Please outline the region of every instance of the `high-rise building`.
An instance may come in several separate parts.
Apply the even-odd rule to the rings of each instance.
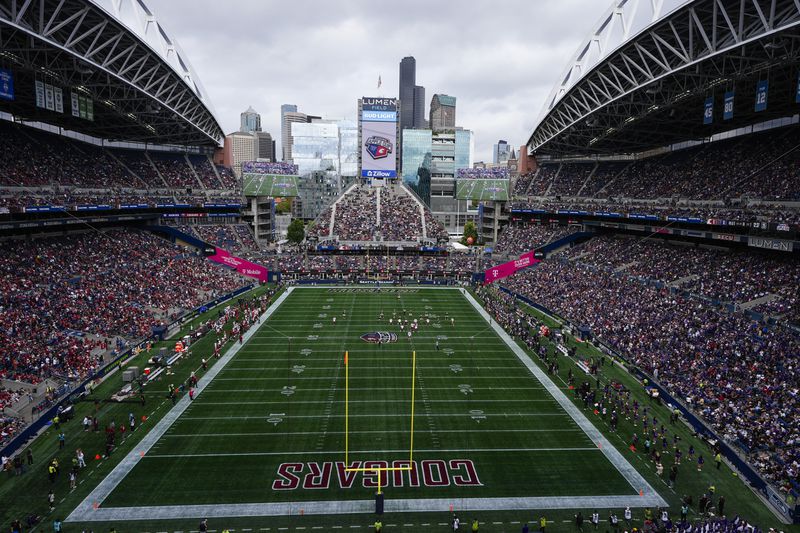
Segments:
[[[414,127],[414,89],[416,85],[416,62],[414,56],[409,56],[402,59],[399,66],[399,89],[398,94],[400,101],[400,129],[401,133],[405,129]]]
[[[425,115],[425,108],[426,104],[425,97],[425,87],[416,85],[413,92],[414,104],[413,114],[414,112],[412,127],[417,128],[425,128],[427,127]]]
[[[402,156],[402,173],[404,183],[413,189],[426,204],[430,205],[431,170],[432,156],[432,131],[428,129],[407,129],[402,132],[404,149]]]
[[[293,161],[298,167],[298,190],[300,198],[293,207],[294,216],[306,219],[316,218],[355,178],[358,166],[358,147],[356,122],[352,120],[325,120],[315,119],[309,123],[291,123],[292,144],[291,149]]]
[[[504,140],[499,140],[498,143],[493,145],[493,164],[505,164],[509,159],[512,151],[512,147]]]
[[[236,176],[241,177],[241,163],[244,161],[252,161],[258,158],[258,144],[255,132],[248,132],[240,131],[229,134],[225,138],[224,147],[225,159],[225,163],[232,168]]]
[[[281,160],[286,162],[288,158],[286,152],[287,140],[289,135],[288,126],[289,123],[285,120],[285,115],[288,113],[297,113],[297,105],[289,104],[283,104],[281,107],[281,135],[282,147]]]
[[[445,129],[454,129],[456,121],[456,98],[445,94],[434,94],[431,101],[429,127],[435,131]]]
[[[292,129],[291,125],[295,123],[309,123],[314,119],[319,119],[320,117],[309,115],[299,112],[287,112],[283,114],[281,129],[282,127],[282,149],[283,161],[292,162]]]
[[[267,132],[260,132],[255,132],[255,134],[257,145],[257,158],[271,161],[275,161],[275,142],[272,138],[271,134]]]
[[[245,132],[256,132],[261,131],[261,117],[250,105],[247,110],[240,114],[240,131]]]

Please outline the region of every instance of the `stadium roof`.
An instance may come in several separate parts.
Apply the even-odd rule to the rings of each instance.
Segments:
[[[15,93],[12,101],[0,99],[0,109],[25,120],[44,122],[104,139],[169,144],[217,146],[222,139],[223,133],[205,90],[178,43],[168,34],[142,0],[0,0],[0,68],[11,71]],[[92,100],[93,120],[73,115],[73,95]],[[47,89],[47,107],[37,106],[37,81],[62,91],[62,106],[52,102],[58,99]]]
[[[564,155],[633,153],[687,140],[701,138],[754,123],[797,114],[800,108],[795,101],[800,61],[800,0],[616,0],[581,44],[546,101],[527,146],[537,153]],[[763,79],[769,82],[767,110],[758,112],[754,109],[756,86]],[[733,119],[723,120],[722,114],[724,94],[734,92]],[[705,100],[713,97],[713,122],[709,126],[703,123]]]

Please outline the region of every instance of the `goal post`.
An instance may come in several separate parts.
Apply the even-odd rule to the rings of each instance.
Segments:
[[[345,472],[377,472],[378,476],[378,494],[382,493],[382,472],[397,471],[411,471],[413,463],[415,399],[416,365],[416,351],[412,351],[411,393],[411,407],[410,424],[409,447],[409,465],[400,467],[358,467],[354,468],[350,467],[349,456],[349,352],[345,351],[344,357],[345,373]]]

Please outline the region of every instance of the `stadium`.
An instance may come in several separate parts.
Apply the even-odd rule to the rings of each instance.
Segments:
[[[397,177],[394,131],[399,102],[384,97],[359,100],[360,177],[345,188],[290,243],[272,238],[279,199],[304,195],[296,164],[248,161],[238,173],[218,160],[224,130],[187,54],[141,0],[0,1],[0,390],[1,526],[12,531],[477,531],[642,531],[726,533],[800,530],[800,241],[800,4],[795,0],[616,0],[577,49],[543,106],[521,156],[529,163],[519,175],[496,169],[459,170],[451,196],[477,204],[481,228],[458,243],[417,192]]]

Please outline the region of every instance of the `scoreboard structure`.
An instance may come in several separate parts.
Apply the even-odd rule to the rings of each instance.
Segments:
[[[400,147],[398,146],[399,104],[396,98],[368,97],[362,97],[359,101],[359,171],[362,178],[369,179],[375,184],[380,184],[385,179],[395,179],[397,175]]]

